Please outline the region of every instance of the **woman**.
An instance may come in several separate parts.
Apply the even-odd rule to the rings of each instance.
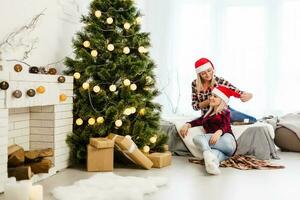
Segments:
[[[214,75],[214,67],[210,60],[206,58],[202,58],[195,62],[195,67],[197,75],[197,79],[192,82],[192,105],[194,110],[201,110],[204,114],[208,111],[209,107],[209,97],[211,94],[211,88],[220,85],[228,87],[233,90],[240,94],[240,100],[243,102],[249,101],[252,97],[251,93],[241,91],[235,87],[227,81],[222,78],[218,77]],[[254,117],[244,114],[229,107],[231,114],[231,122],[242,122],[253,123],[257,121]]]
[[[189,128],[197,126],[203,126],[206,134],[199,135],[194,137],[193,140],[194,144],[203,152],[206,170],[210,174],[216,175],[220,174],[219,163],[224,160],[231,156],[235,153],[237,146],[236,140],[232,132],[230,124],[230,112],[227,106],[228,101],[230,96],[234,96],[240,98],[240,94],[229,88],[222,86],[218,86],[212,90],[212,94],[209,99],[209,109],[204,116],[192,121],[187,123],[181,128],[180,133],[184,138],[187,134]]]

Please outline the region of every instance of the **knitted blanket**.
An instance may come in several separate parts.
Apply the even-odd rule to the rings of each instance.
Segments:
[[[231,167],[242,170],[259,169],[281,169],[285,167],[283,166],[278,164],[274,164],[264,160],[260,160],[254,157],[255,156],[241,155],[235,155],[226,160],[221,162],[220,167]],[[202,160],[194,158],[190,158],[189,161],[190,162],[192,163],[204,165],[204,160]]]

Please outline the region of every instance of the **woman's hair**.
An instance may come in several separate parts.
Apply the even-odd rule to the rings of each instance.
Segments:
[[[212,106],[210,106],[208,111],[207,112],[204,116],[205,117],[211,115],[218,114],[222,112],[226,109],[228,108],[228,107],[224,100],[220,98],[221,101],[219,106],[217,108],[215,112],[214,111],[214,107]]]
[[[204,81],[201,77],[200,73],[197,73],[196,86],[196,90],[198,94],[201,90],[203,90],[203,83]],[[209,87],[210,87],[214,86],[216,82],[214,74],[214,70],[212,76],[212,77]]]

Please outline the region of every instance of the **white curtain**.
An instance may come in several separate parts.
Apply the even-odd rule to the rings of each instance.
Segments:
[[[259,117],[270,115],[280,115],[290,112],[300,111],[300,92],[298,88],[300,84],[300,69],[299,65],[300,51],[300,2],[295,0],[186,0],[139,0],[138,3],[145,15],[143,30],[150,32],[152,45],[151,55],[157,65],[156,73],[159,87],[163,93],[157,99],[163,106],[163,114],[198,114],[191,108],[191,82],[196,76],[193,63],[200,57],[206,57],[212,60],[215,66],[217,75],[223,77],[242,90],[252,92],[255,98],[246,103],[242,103],[237,99],[231,99],[230,105],[237,110]]]

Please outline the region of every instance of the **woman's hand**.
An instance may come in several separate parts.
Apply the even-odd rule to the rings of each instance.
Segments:
[[[191,124],[187,123],[186,123],[181,127],[180,131],[180,135],[184,138],[186,135],[187,137],[188,129],[191,128]]]
[[[241,94],[240,99],[242,102],[246,102],[250,100],[253,96],[252,93],[244,92],[245,93]]]
[[[219,130],[215,132],[210,139],[209,143],[213,145],[215,145],[221,136],[222,134],[222,130]]]

